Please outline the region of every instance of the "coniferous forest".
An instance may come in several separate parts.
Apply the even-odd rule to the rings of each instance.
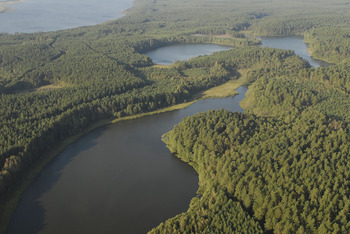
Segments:
[[[18,186],[37,162],[42,160],[64,140],[103,120],[109,120],[153,111],[187,101],[200,91],[234,80],[250,85],[246,98],[242,103],[245,114],[232,113],[225,111],[212,111],[187,118],[162,137],[172,153],[195,168],[199,176],[198,196],[192,199],[189,210],[170,219],[150,231],[156,233],[217,233],[257,233],[261,232],[288,233],[350,233],[350,227],[350,57],[350,8],[348,0],[307,0],[301,1],[275,0],[264,2],[256,0],[219,1],[201,0],[137,0],[134,5],[122,18],[99,25],[51,32],[0,34],[0,224],[5,227],[11,214],[5,208],[10,197],[16,196]],[[156,66],[143,52],[168,45],[211,43],[233,46],[230,50],[175,63],[169,67]],[[292,51],[260,47],[259,36],[278,36],[282,35],[303,35],[313,57],[331,63],[328,67],[314,68]]]

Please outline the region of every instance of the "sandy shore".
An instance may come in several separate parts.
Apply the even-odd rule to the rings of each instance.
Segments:
[[[10,5],[18,3],[25,1],[26,0],[11,0],[7,1],[0,1],[0,13],[5,13],[13,10],[14,9],[10,7],[12,6]]]

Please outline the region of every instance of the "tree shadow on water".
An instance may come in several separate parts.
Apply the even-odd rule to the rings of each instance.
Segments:
[[[38,233],[46,228],[45,218],[47,213],[45,205],[42,200],[43,196],[48,193],[61,178],[65,167],[70,164],[75,157],[79,154],[81,154],[93,147],[97,144],[97,140],[102,134],[103,129],[97,129],[89,133],[70,145],[61,153],[49,163],[37,177],[30,186],[24,193],[21,198],[13,215],[12,216],[6,232],[8,234],[24,234],[22,233],[31,234]],[[60,199],[60,197],[50,197],[50,202],[54,202],[55,198]],[[56,233],[60,233],[58,229]]]

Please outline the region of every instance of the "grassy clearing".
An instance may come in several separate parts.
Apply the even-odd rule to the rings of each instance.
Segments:
[[[65,87],[66,87],[68,86],[60,85],[55,85],[52,84],[43,86],[40,87],[35,89],[34,92],[43,92],[48,91],[53,89],[57,89]]]
[[[160,64],[156,64],[151,67],[158,68],[169,68],[172,66],[170,65],[164,65]]]
[[[244,83],[241,78],[238,80],[233,80],[226,83],[198,93],[194,95],[192,99],[187,102],[175,105],[165,108],[151,112],[134,115],[121,118],[111,121],[111,123],[114,123],[126,120],[134,119],[157,114],[166,112],[173,111],[185,108],[200,100],[211,98],[222,98],[230,96],[233,96],[237,94],[237,91],[235,91],[239,86],[244,85]]]
[[[241,84],[240,82],[236,81],[230,81],[226,83],[219,86],[217,86],[203,92],[196,94],[194,98],[197,99],[216,98],[222,98],[230,96],[233,96],[237,94],[237,91],[235,91]]]

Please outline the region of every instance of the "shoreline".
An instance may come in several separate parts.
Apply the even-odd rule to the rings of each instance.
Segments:
[[[328,65],[328,66],[332,66],[331,65],[336,63],[329,61],[324,58],[315,56],[314,54],[313,56],[313,52],[312,49],[308,48],[310,47],[308,46],[307,50],[310,55],[311,58],[321,63],[324,63]],[[309,45],[308,43],[305,44]],[[323,67],[322,65],[321,67]]]
[[[0,34],[4,33],[12,35],[16,33],[36,33],[38,32],[45,33],[61,31],[75,29],[85,27],[92,27],[105,24],[108,24],[128,15],[130,11],[136,7],[137,7],[137,2],[140,0],[130,0],[131,4],[125,8],[124,8],[119,11],[120,15],[116,14],[113,14],[110,19],[106,19],[102,21],[98,21],[87,25],[86,24],[82,25],[78,24],[77,26],[67,25],[61,28],[47,29],[43,29],[43,31],[42,32],[39,28],[37,29],[33,29],[29,31],[22,30],[14,31],[0,31]],[[2,2],[0,0],[0,15],[3,14],[11,12],[16,10],[16,8],[12,7],[12,5],[25,2],[28,0],[6,0]]]
[[[14,10],[15,9],[10,6],[11,5],[19,3],[26,1],[27,0],[8,0],[10,1],[6,1],[0,2],[0,14],[2,13],[6,13],[10,12]]]
[[[234,96],[239,93],[235,89],[245,84],[241,78],[237,80],[231,80],[223,84],[194,94],[192,99],[187,102],[178,104],[150,112],[114,119],[110,119],[102,120],[90,125],[88,128],[77,134],[67,138],[50,151],[48,152],[46,157],[42,158],[35,162],[31,168],[27,170],[14,187],[8,197],[2,204],[2,209],[0,213],[0,233],[6,233],[7,227],[16,208],[23,194],[46,166],[70,145],[75,142],[83,136],[94,130],[107,125],[129,120],[140,118],[147,116],[183,109],[201,100],[212,98],[222,98],[230,96]]]

